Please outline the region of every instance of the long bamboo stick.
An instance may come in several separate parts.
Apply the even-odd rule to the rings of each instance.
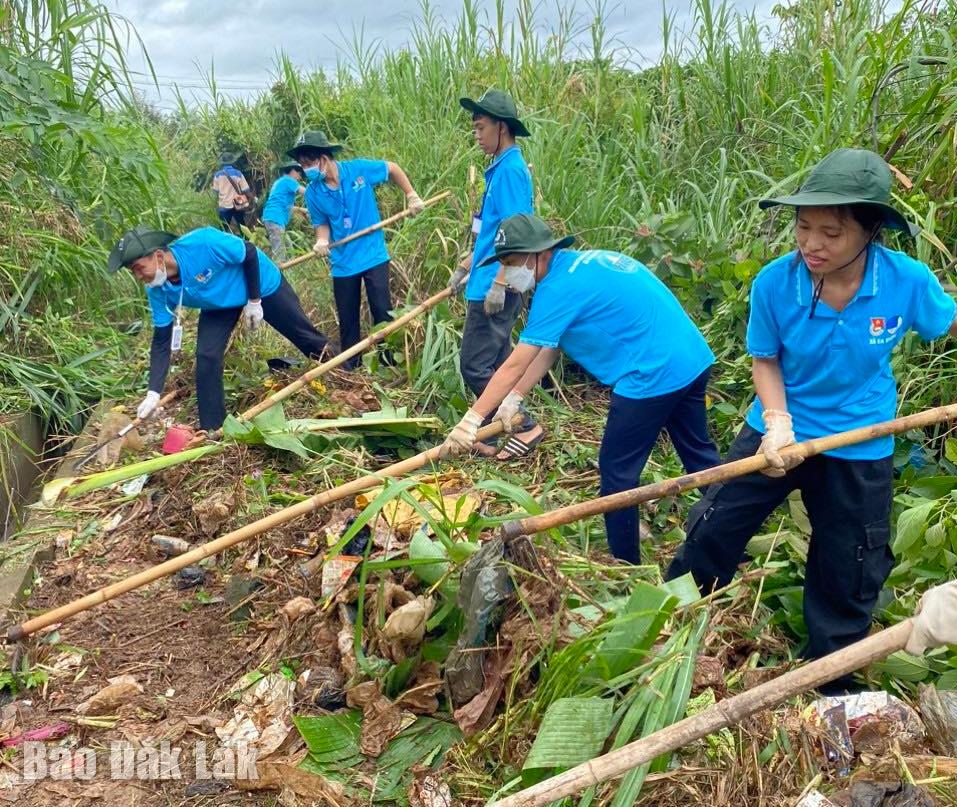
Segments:
[[[77,614],[162,578],[233,546],[314,511],[323,506],[380,485],[384,477],[397,477],[408,474],[442,458],[440,445],[381,470],[315,495],[310,498],[253,522],[176,557],[38,616],[8,630],[7,641],[17,641],[48,626],[65,620]],[[502,433],[502,424],[497,421],[479,430],[478,439],[482,440]],[[522,417],[517,415],[515,420],[516,426]]]
[[[592,516],[629,507],[759,471],[767,467],[768,463],[762,453],[703,470],[553,510],[542,514],[508,522],[502,526],[503,536],[508,540],[571,523]],[[957,403],[930,409],[911,415],[832,435],[813,439],[787,447],[780,452],[783,457],[798,455],[806,458],[842,447],[947,421],[957,419]]]
[[[185,391],[184,388],[176,388],[162,397],[149,415],[144,418],[136,417],[128,424],[106,440],[95,445],[73,466],[74,471],[77,471],[91,460],[105,447],[114,441],[123,437],[159,412],[162,408],[170,403]]]
[[[377,223],[349,235],[329,245],[330,250],[339,247],[391,225],[411,215],[411,211],[407,208]],[[314,252],[309,252],[280,264],[279,269],[284,270],[299,265],[317,257]],[[451,195],[451,191],[446,190],[424,201],[423,204],[428,207],[446,198]]]
[[[308,371],[299,378],[264,399],[238,416],[240,420],[250,420],[303,388],[310,382],[344,363],[348,360],[382,341],[390,334],[398,330],[451,295],[451,289],[448,287],[433,295],[406,313],[354,345]],[[215,437],[222,433],[220,429],[211,436]]]
[[[613,751],[581,764],[547,780],[493,803],[491,807],[540,807],[573,795],[587,788],[614,778],[703,737],[738,723],[748,716],[777,705],[799,694],[862,668],[905,647],[913,627],[913,618],[907,620],[738,695],[726,699],[699,713]]]

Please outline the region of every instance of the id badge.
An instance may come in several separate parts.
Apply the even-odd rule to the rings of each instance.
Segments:
[[[180,324],[173,325],[171,340],[171,351],[178,351],[182,348],[183,329]]]
[[[352,218],[346,215],[343,219],[343,225],[345,229],[352,229]]]
[[[480,233],[482,225],[482,220],[480,216],[474,214],[472,221],[472,233],[476,235]]]

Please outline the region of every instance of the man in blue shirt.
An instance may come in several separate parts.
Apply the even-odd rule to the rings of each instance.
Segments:
[[[285,231],[289,223],[297,195],[304,192],[305,188],[300,183],[303,177],[302,168],[296,161],[287,161],[278,167],[280,175],[273,184],[263,210],[262,220],[268,236],[273,259],[281,263],[287,260]]]
[[[891,171],[879,155],[865,150],[837,149],[816,165],[797,194],[763,201],[762,206],[784,205],[794,208],[796,250],[767,264],[753,281],[747,338],[756,398],[729,453],[730,460],[759,453],[770,463],[764,472],[712,486],[689,513],[685,543],[669,568],[669,578],[691,571],[704,592],[729,584],[750,540],[770,514],[795,490],[800,490],[812,527],[802,604],[809,637],[803,656],[818,659],[867,636],[873,611],[895,559],[890,547],[894,443],[890,436],[823,453],[805,461],[779,453],[792,443],[889,420],[896,412],[896,386],[891,367],[891,353],[910,329],[926,341],[957,332],[955,305],[927,265],[877,243],[882,228],[895,229],[912,236],[918,231],[890,203]],[[829,693],[845,691],[852,682],[845,677],[824,688]]]
[[[474,448],[477,430],[491,413],[510,432],[523,400],[563,352],[612,389],[609,413],[599,455],[602,496],[635,487],[662,428],[667,430],[688,473],[719,464],[719,454],[708,433],[704,394],[714,357],[705,340],[669,289],[648,268],[624,254],[601,250],[571,251],[572,237],[555,238],[544,221],[524,213],[504,220],[495,239],[495,251],[485,262],[501,261],[508,287],[523,291],[535,288],[527,323],[516,347],[492,377],[481,396],[447,438],[443,448],[452,453]],[[632,508],[605,515],[608,544],[615,557],[631,563],[640,561],[637,509]]]
[[[246,212],[250,209],[254,195],[251,187],[242,172],[237,169],[234,164],[242,155],[237,153],[225,152],[220,157],[220,167],[213,176],[212,189],[217,194],[217,209],[220,220],[227,229],[238,234],[245,221]]]
[[[137,409],[137,417],[146,417],[155,409],[164,387],[172,350],[179,350],[182,338],[180,307],[200,309],[196,347],[196,382],[200,429],[217,430],[224,420],[223,359],[229,336],[241,316],[250,330],[255,329],[264,319],[309,358],[320,359],[326,350],[328,339],[306,318],[296,293],[272,261],[250,242],[207,226],[179,237],[142,226],[126,232],[110,253],[108,270],[113,274],[126,265],[136,279],[145,284],[154,328],[150,354],[149,391]]]
[[[397,185],[405,194],[411,215],[418,215],[425,207],[402,168],[393,162],[367,159],[339,160],[335,158],[343,146],[330,142],[322,131],[311,131],[304,134],[287,154],[302,164],[308,183],[304,198],[317,236],[313,250],[319,257],[329,257],[339,324],[341,350],[346,350],[361,339],[360,314],[361,292],[363,282],[374,324],[391,320],[391,300],[389,288],[390,259],[382,229],[330,250],[330,241],[337,241],[380,222],[381,218],[375,191],[376,186],[389,181]],[[347,369],[357,367],[360,361],[357,355],[346,364]]]
[[[473,134],[480,149],[492,159],[485,172],[485,186],[481,209],[473,220],[474,248],[452,275],[450,285],[454,294],[464,288],[467,309],[461,344],[460,369],[464,382],[476,396],[480,396],[493,375],[510,353],[512,331],[523,304],[523,295],[507,288],[498,262],[484,263],[494,252],[494,238],[503,220],[517,213],[534,213],[534,199],[531,175],[516,141],[517,137],[529,136],[529,131],[518,117],[514,100],[502,91],[490,89],[477,100],[462,98],[459,103],[472,114]],[[543,437],[543,430],[523,409],[524,420],[515,437],[497,456],[503,460],[527,456]],[[496,455],[493,440],[489,445],[477,444],[475,449],[486,456]]]

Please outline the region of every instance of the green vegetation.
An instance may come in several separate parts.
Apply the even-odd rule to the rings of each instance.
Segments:
[[[694,27],[683,37],[663,14],[664,52],[655,65],[636,71],[627,52],[608,39],[599,3],[594,20],[564,14],[557,30],[543,30],[529,0],[509,19],[500,0],[488,16],[468,0],[456,20],[442,22],[426,2],[412,26],[409,51],[381,52],[356,42],[352,65],[331,76],[304,73],[280,57],[272,90],[243,102],[218,98],[162,116],[134,97],[126,82],[121,24],[92,3],[49,1],[0,5],[0,412],[34,407],[59,423],[79,427],[84,410],[104,396],[133,400],[144,387],[147,322],[141,292],[127,275],[107,277],[105,251],[122,228],[144,220],[177,231],[213,221],[212,201],[201,185],[223,146],[245,148],[251,175],[262,182],[301,129],[321,128],[348,144],[349,154],[383,156],[403,164],[423,196],[451,187],[455,200],[397,228],[390,236],[398,297],[412,302],[441,287],[464,243],[479,189],[468,184],[469,167],[482,165],[456,98],[496,85],[515,93],[534,134],[523,146],[533,169],[542,214],[589,245],[626,251],[647,263],[676,291],[719,357],[710,412],[723,449],[740,423],[752,392],[743,346],[748,286],[763,262],[790,247],[791,221],[757,210],[758,198],[797,186],[807,167],[836,146],[868,146],[886,154],[902,177],[895,194],[924,229],[912,251],[953,287],[957,118],[957,6],[905,0],[893,14],[885,0],[803,0],[776,9],[769,28],[721,3],[696,0]],[[610,737],[616,746],[682,716],[688,698],[690,662],[707,632],[705,610],[677,591],[664,598],[655,566],[627,570],[595,560],[604,540],[598,522],[585,522],[549,535],[566,577],[583,580],[590,602],[573,602],[584,635],[559,648],[553,643],[517,663],[506,689],[507,713],[461,748],[449,750],[463,792],[485,799],[508,781],[531,780],[558,766],[563,737],[543,732],[527,770],[505,752],[512,736],[529,741],[555,703],[602,696],[615,706],[588,727],[598,748]],[[473,516],[463,531],[455,519],[427,518],[438,542],[414,538],[407,558],[363,566],[362,587],[390,569],[408,567],[442,594],[451,569],[475,549],[471,542],[516,508],[529,512],[593,495],[603,401],[570,366],[534,402],[551,436],[530,466],[465,465],[493,500],[492,515]],[[897,440],[897,567],[882,597],[879,618],[888,624],[911,612],[921,592],[957,568],[957,446],[942,428]],[[720,604],[735,613],[734,629],[717,626],[720,637],[745,643],[770,634],[788,640],[752,651],[748,665],[783,663],[802,638],[800,587],[809,526],[798,500],[750,546],[755,568],[773,572]],[[394,370],[367,356],[365,378],[385,406],[451,421],[467,404],[455,361],[463,309],[455,301],[388,340],[399,360]],[[279,464],[245,480],[263,511],[384,464],[382,446],[336,441],[314,458],[284,420],[281,428],[248,435],[247,443],[294,449]],[[944,340],[928,348],[910,336],[895,356],[903,414],[957,399],[954,347]],[[957,684],[957,653],[941,649],[919,663],[900,655],[869,671],[875,682],[912,696],[919,681]],[[236,412],[263,394],[261,359],[280,343],[257,335],[229,360],[226,390]],[[646,509],[654,560],[664,560],[682,536],[684,500]],[[325,329],[333,323],[324,267],[306,263],[292,277]],[[666,650],[642,665],[614,653],[616,633],[626,632],[626,647],[650,648],[664,625],[641,621],[650,612],[669,616]],[[408,482],[389,483],[339,543],[344,543],[394,498],[420,509]],[[668,449],[648,467],[652,480],[674,475],[680,466]],[[630,776],[616,803],[632,803],[648,771]],[[591,37],[591,52],[575,51],[571,35],[585,25]],[[383,192],[385,215],[402,208],[399,194]],[[374,663],[361,654],[362,610],[355,639],[359,664]],[[456,618],[451,600],[430,627]],[[291,233],[299,250],[311,240],[306,229]],[[215,479],[213,466],[201,466],[196,479]],[[534,679],[539,686],[530,694],[518,682]],[[356,726],[343,726],[353,748]],[[179,368],[190,368],[188,343]],[[315,755],[320,741],[304,732]],[[261,228],[249,235],[265,246]]]

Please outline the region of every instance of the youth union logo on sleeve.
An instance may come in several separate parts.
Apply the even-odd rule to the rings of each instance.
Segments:
[[[870,317],[870,327],[869,331],[871,336],[879,336],[884,333],[886,326],[886,322],[884,317]]]

